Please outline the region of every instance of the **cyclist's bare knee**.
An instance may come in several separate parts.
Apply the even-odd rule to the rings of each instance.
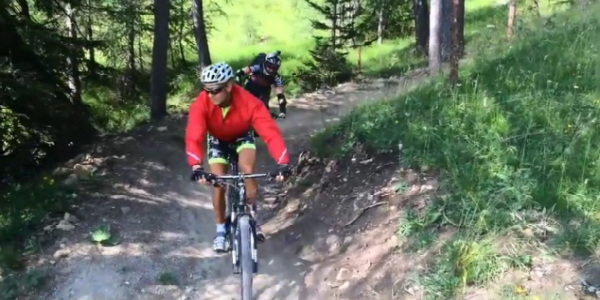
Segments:
[[[254,166],[256,158],[256,149],[242,149],[239,153],[239,161],[238,163],[240,172],[244,174],[249,174],[254,172]],[[258,189],[256,181],[252,179],[245,180],[246,188],[246,195],[250,203],[253,203],[255,198],[257,197],[257,193]]]
[[[222,163],[213,163],[209,165],[210,167],[210,173],[217,175],[217,176],[221,176],[226,174],[228,167],[226,164]]]
[[[210,167],[210,173],[219,176],[225,175],[227,173],[228,167],[226,164],[220,163],[213,163],[209,165]],[[225,195],[224,194],[225,189],[222,187],[215,187],[214,189],[216,197],[217,196]]]
[[[238,155],[238,163],[240,171],[240,172],[245,173],[251,173],[254,171],[254,167],[256,159],[256,150],[254,149],[247,148],[245,149],[241,149]]]

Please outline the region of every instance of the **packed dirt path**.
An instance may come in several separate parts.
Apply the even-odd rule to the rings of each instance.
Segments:
[[[232,274],[230,255],[215,255],[211,249],[215,228],[210,189],[188,181],[189,168],[185,159],[183,138],[186,119],[182,116],[174,116],[162,123],[142,126],[126,135],[105,137],[69,167],[85,174],[86,164],[96,170],[90,180],[77,180],[79,203],[73,210],[78,219],[70,222],[77,226],[65,230],[45,228],[57,236],[58,242],[40,258],[40,265],[51,265],[52,281],[48,290],[34,298],[39,299],[118,300],[149,299],[239,299],[239,277]],[[321,236],[318,241],[303,238],[302,232],[329,232],[320,222],[296,224],[290,220],[290,208],[273,209],[284,189],[276,184],[264,182],[261,186],[262,199],[259,213],[269,239],[259,247],[260,268],[254,282],[255,300],[338,299],[328,278],[337,278],[344,285],[353,275],[336,270],[333,264],[323,265],[324,258],[335,259],[339,249],[332,247],[331,236]],[[422,78],[398,80],[377,80],[368,84],[347,84],[297,99],[289,110],[289,118],[279,123],[289,150],[296,156],[308,147],[307,142],[311,132],[319,129],[350,109],[356,103],[384,98],[414,86]],[[88,241],[89,229],[99,224],[110,224],[111,229],[121,242],[113,247],[99,247]],[[271,170],[274,165],[261,140],[258,146],[257,172]],[[345,248],[360,241],[344,240]],[[321,216],[314,216],[315,221],[333,212],[323,211]],[[308,247],[313,249],[309,255],[305,255]]]

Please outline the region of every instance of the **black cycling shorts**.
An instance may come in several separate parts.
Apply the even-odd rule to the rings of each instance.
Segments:
[[[266,87],[260,86],[250,80],[248,80],[248,81],[244,87],[244,89],[245,89],[257,98],[261,100],[265,105],[269,110],[269,102],[271,95],[271,88],[270,86]]]
[[[249,131],[232,142],[226,142],[218,139],[208,134],[208,141],[207,145],[208,151],[208,164],[229,164],[228,158],[231,151],[236,151],[238,153],[244,149],[256,149],[255,139],[253,131]]]

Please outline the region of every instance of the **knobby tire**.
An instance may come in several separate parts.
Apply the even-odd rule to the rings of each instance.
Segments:
[[[242,215],[238,221],[238,228],[240,236],[239,242],[240,252],[241,276],[242,286],[241,284],[242,300],[252,300],[253,267],[252,250],[251,242],[252,236],[252,230],[250,222],[250,217],[247,215]]]

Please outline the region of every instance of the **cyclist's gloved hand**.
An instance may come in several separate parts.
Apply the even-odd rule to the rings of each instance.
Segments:
[[[282,93],[277,94],[277,95],[279,107],[279,111],[280,111],[278,118],[281,119],[285,119],[287,111],[286,106],[287,108],[287,102],[284,94]]]
[[[199,165],[192,166],[192,170],[191,179],[193,181],[199,182],[203,184],[207,184],[206,183],[210,178],[209,179],[210,174],[206,172],[205,171],[203,167]]]
[[[239,78],[241,78],[245,75],[245,71],[242,69],[241,69],[236,72],[236,76]]]
[[[286,163],[285,165],[278,165],[277,168],[277,173],[276,180],[281,182],[288,178],[291,174],[289,167]]]

